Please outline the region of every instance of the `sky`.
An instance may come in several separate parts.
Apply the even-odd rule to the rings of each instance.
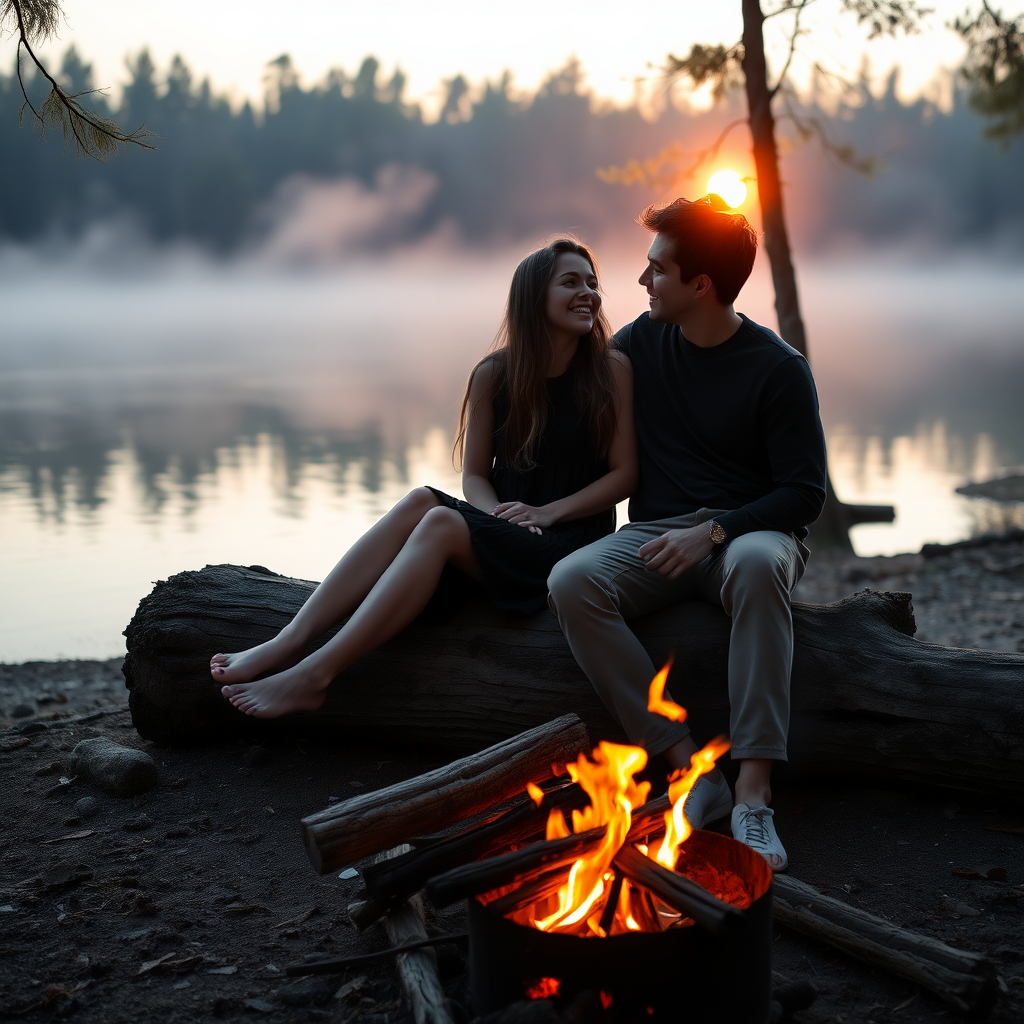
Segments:
[[[435,112],[444,94],[440,82],[461,72],[474,84],[498,78],[505,69],[512,70],[516,87],[529,91],[572,56],[580,59],[590,85],[600,97],[626,104],[634,97],[637,79],[649,80],[668,52],[685,53],[693,42],[732,44],[741,35],[740,0],[616,0],[590,0],[586,3],[553,3],[549,0],[291,0],[287,3],[247,0],[63,0],[66,22],[58,39],[42,48],[51,60],[72,42],[94,66],[96,84],[114,89],[125,80],[124,56],[148,46],[161,69],[176,52],[182,54],[198,77],[209,75],[218,92],[231,94],[237,102],[262,95],[261,79],[266,62],[287,51],[309,85],[334,65],[354,73],[364,56],[375,54],[388,74],[399,64],[410,79],[406,97]],[[925,31],[915,38],[870,43],[872,66],[880,72],[901,64],[900,94],[907,99],[921,93],[940,101],[949,93],[947,69],[957,66],[963,45],[944,23],[963,10],[966,0],[931,0],[935,10]],[[806,79],[811,60],[856,72],[867,38],[851,16],[839,15],[840,0],[816,0],[804,19],[812,30],[801,42],[806,56],[794,62],[795,75]],[[768,22],[769,45],[780,60],[784,55],[781,33],[789,28],[787,18]],[[10,37],[0,42],[0,66],[10,67],[15,55]]]

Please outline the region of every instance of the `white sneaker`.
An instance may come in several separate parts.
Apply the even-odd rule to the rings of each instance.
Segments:
[[[733,837],[753,849],[763,857],[774,871],[779,872],[785,871],[788,866],[788,856],[777,835],[772,819],[774,812],[768,806],[751,807],[744,803],[737,803],[732,812],[731,824]]]
[[[711,822],[729,815],[733,805],[733,797],[727,782],[723,774],[716,785],[705,776],[699,778],[684,803],[684,813],[692,828],[701,829]]]

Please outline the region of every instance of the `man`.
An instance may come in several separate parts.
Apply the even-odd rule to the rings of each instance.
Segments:
[[[577,660],[631,741],[683,769],[697,749],[686,726],[647,711],[647,691],[656,668],[626,621],[679,601],[698,598],[720,605],[732,619],[728,670],[732,756],[741,763],[734,798],[719,769],[700,779],[687,801],[685,813],[695,828],[731,813],[733,836],[760,852],[776,871],[789,863],[772,821],[770,777],[773,760],[786,760],[793,639],[790,594],[801,576],[809,553],[802,540],[824,506],[825,448],[814,384],[806,360],[771,331],[735,312],[733,302],[753,267],[757,238],[743,216],[717,210],[710,198],[645,209],[639,221],[655,234],[641,282],[649,293],[650,311],[619,331],[613,343],[632,360],[641,481],[629,504],[630,523],[616,533],[579,550],[557,564],[549,578],[550,602]]]

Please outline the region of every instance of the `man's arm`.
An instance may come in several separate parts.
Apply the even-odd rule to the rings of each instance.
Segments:
[[[809,367],[804,359],[795,355],[777,366],[766,383],[762,407],[762,431],[770,462],[774,487],[769,493],[744,506],[716,517],[730,539],[757,530],[796,531],[815,521],[821,513],[825,499],[826,461],[825,441],[819,415],[817,394]]]

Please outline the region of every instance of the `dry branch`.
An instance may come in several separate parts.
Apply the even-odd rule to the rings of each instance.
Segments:
[[[538,782],[552,775],[552,764],[563,765],[591,747],[586,728],[575,715],[566,715],[461,760],[401,783],[338,803],[301,820],[303,835],[310,861],[319,873],[329,872],[404,840],[415,833],[447,825],[479,812],[523,790],[528,782]]]
[[[981,1016],[993,1006],[997,990],[995,970],[990,961],[978,954],[952,948],[935,939],[908,931],[864,911],[822,894],[810,886],[788,876],[776,875],[774,879],[773,916],[779,923],[831,945],[872,966],[877,967],[920,986],[964,1013]]]

